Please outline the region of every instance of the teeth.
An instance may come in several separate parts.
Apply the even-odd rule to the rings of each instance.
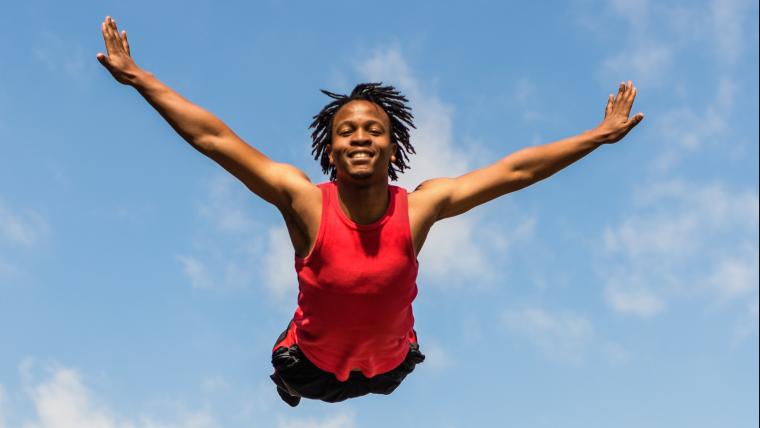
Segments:
[[[361,152],[360,153],[356,153],[351,156],[353,158],[368,158],[371,156],[367,153]]]

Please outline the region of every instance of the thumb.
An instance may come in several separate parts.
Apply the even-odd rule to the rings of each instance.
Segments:
[[[110,70],[110,64],[108,58],[102,53],[98,53],[96,56],[97,60],[105,67]]]
[[[631,129],[632,128],[639,124],[643,119],[644,118],[644,114],[642,113],[638,113],[632,117],[629,121],[629,125]]]

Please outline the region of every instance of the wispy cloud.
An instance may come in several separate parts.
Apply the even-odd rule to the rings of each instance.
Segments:
[[[616,0],[606,4],[606,11],[602,9],[603,13],[607,13],[626,22],[627,27],[622,27],[623,45],[601,60],[601,66],[598,70],[600,82],[606,85],[622,79],[634,79],[640,86],[652,86],[661,84],[673,65],[675,52],[672,41],[668,40],[666,36],[655,30],[659,27],[651,22],[657,15],[648,1]],[[598,21],[604,19],[598,16],[600,10],[595,8],[592,13],[597,16],[589,18],[589,22],[594,20]],[[597,31],[602,35],[609,31],[609,27],[604,26],[591,29]]]
[[[180,263],[183,272],[195,289],[244,289],[259,288],[264,291],[274,300],[282,304],[282,310],[292,310],[298,288],[294,264],[294,251],[284,224],[271,225],[253,218],[251,214],[265,204],[232,177],[222,172],[213,176],[203,188],[204,196],[198,203],[198,216],[206,225],[195,239],[195,250],[193,254],[175,255],[176,260]],[[215,233],[205,233],[211,229]]]
[[[554,313],[538,307],[526,307],[506,310],[502,315],[502,322],[508,331],[528,341],[540,349],[545,356],[575,363],[582,361],[594,339],[595,334],[592,323],[584,317],[567,312],[561,313]]]
[[[2,384],[0,384],[0,428],[4,428],[7,426],[5,425],[6,415],[5,411],[6,405],[6,395],[5,390]]]
[[[605,299],[617,312],[637,315],[644,318],[650,318],[665,310],[665,301],[641,283],[635,283],[634,285],[630,282],[623,284],[614,283],[610,281],[604,289],[604,295]]]
[[[742,342],[742,341],[751,336],[757,337],[760,332],[759,319],[760,320],[758,295],[756,295],[746,306],[737,319],[733,340],[735,345]]]
[[[202,289],[210,289],[214,287],[214,282],[211,278],[204,263],[196,258],[191,256],[183,256],[179,255],[174,257],[181,263],[183,272],[190,281],[193,288]]]
[[[223,290],[236,289],[249,289],[257,286],[257,280],[260,276],[260,259],[263,253],[262,236],[266,236],[265,226],[251,217],[250,213],[257,208],[253,200],[255,197],[240,182],[225,173],[217,173],[202,188],[202,197],[197,204],[198,217],[203,223],[198,232],[193,238],[194,251],[175,255],[183,272],[194,288]]]
[[[424,364],[425,368],[437,372],[443,372],[455,365],[456,363],[448,350],[436,340],[432,339],[427,335],[423,343],[420,344],[420,349],[426,357]]]
[[[50,232],[50,227],[42,215],[31,209],[21,209],[12,207],[3,200],[0,195],[0,250],[7,248],[13,251],[19,249],[31,249],[40,244]],[[10,261],[4,260],[4,255],[0,252],[0,284],[10,278],[17,278],[22,272]],[[5,257],[11,258],[11,252]]]
[[[170,416],[170,422],[158,422],[155,418],[145,417],[134,419],[120,417],[102,401],[95,398],[94,394],[85,384],[80,373],[76,370],[65,367],[52,365],[47,367],[41,367],[33,360],[27,359],[20,365],[23,387],[34,408],[33,419],[25,420],[23,426],[27,428],[173,428],[214,428],[218,426],[212,417],[206,412],[184,412]]]
[[[223,377],[218,375],[212,375],[204,378],[201,383],[201,387],[204,392],[210,393],[217,394],[221,392],[226,392],[230,390],[231,386],[229,382]]]
[[[613,86],[621,78],[630,78],[635,79],[637,85],[648,86],[661,83],[667,71],[672,67],[673,59],[673,53],[671,48],[652,42],[639,42],[636,47],[611,56],[604,59],[601,64],[602,76],[599,80]]]
[[[720,69],[731,69],[746,49],[747,41],[743,36],[752,4],[749,0],[710,0],[705,3],[700,2],[673,4],[634,0],[616,0],[600,4],[596,2],[581,3],[589,8],[580,12],[579,24],[605,40],[617,38],[618,42],[614,51],[601,60],[599,71],[600,82],[606,85],[618,79],[632,78],[643,87],[657,86],[669,82],[671,73],[690,57],[684,56],[683,51],[698,49],[712,54],[716,67]],[[621,20],[625,25],[615,27],[615,35],[610,35],[610,20]]]
[[[730,135],[730,118],[732,114],[738,87],[737,83],[730,78],[724,77],[718,81],[717,88],[712,100],[699,111],[690,105],[671,107],[653,122],[654,131],[651,135],[658,136],[653,140],[657,146],[657,155],[652,164],[653,172],[658,173],[668,172],[677,163],[691,154],[697,153],[706,148],[720,146],[722,150],[730,154],[739,152],[744,149]]]
[[[256,223],[250,215],[250,210],[244,209],[244,204],[247,200],[255,197],[233,178],[226,174],[214,174],[204,186],[204,198],[197,206],[199,215],[209,222],[219,232],[230,234],[251,234],[257,230]]]
[[[356,426],[355,417],[352,411],[344,410],[320,420],[315,418],[287,418],[283,417],[279,418],[277,428],[352,428]]]
[[[15,209],[6,204],[0,197],[0,245],[5,243],[25,247],[31,247],[38,243],[49,230],[48,224],[42,216],[32,209]]]
[[[710,27],[714,36],[712,42],[714,53],[717,57],[731,64],[736,62],[745,49],[745,18],[750,15],[747,13],[752,6],[752,2],[748,0],[711,0],[708,8]]]
[[[12,265],[0,259],[0,280],[14,277],[18,274],[18,270]]]
[[[266,280],[266,288],[272,296],[279,300],[291,298],[297,294],[298,287],[297,276],[294,266],[294,250],[285,225],[269,228],[267,249],[262,261],[264,266],[262,266]]]
[[[707,296],[712,303],[716,298],[725,304],[735,301],[757,300],[758,276],[758,194],[754,191],[743,191],[728,189],[719,184],[699,184],[676,180],[651,183],[635,193],[633,211],[616,225],[607,227],[600,241],[598,258],[595,265],[604,285],[604,297],[615,311],[647,317],[653,316],[665,309],[667,301],[682,297]]]
[[[440,99],[421,84],[399,50],[391,48],[377,51],[374,55],[358,64],[357,69],[362,77],[370,81],[382,81],[396,86],[408,97],[413,108],[417,129],[412,131],[411,140],[417,153],[410,160],[411,169],[399,177],[399,184],[411,191],[424,180],[440,177],[455,177],[471,170],[476,163],[477,149],[468,150],[465,144],[456,144],[454,140],[453,123],[454,107]],[[488,259],[488,255],[491,250],[503,247],[509,232],[497,224],[487,226],[475,212],[439,222],[431,229],[420,255],[421,272],[433,285],[448,286],[458,283],[455,278],[468,278],[468,283],[493,279],[497,275]],[[520,217],[516,222],[521,223],[531,220]]]
[[[54,73],[61,74],[79,83],[84,83],[88,81],[89,74],[87,64],[88,57],[85,54],[84,47],[69,40],[58,34],[53,33],[49,31],[44,31],[38,34],[36,42],[32,52],[34,59],[43,65],[49,71]],[[94,54],[91,60],[94,64]]]

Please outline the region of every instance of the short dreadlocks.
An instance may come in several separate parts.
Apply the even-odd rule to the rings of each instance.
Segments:
[[[391,128],[390,141],[397,144],[396,160],[391,163],[388,170],[389,176],[392,181],[398,180],[396,172],[402,172],[408,168],[408,153],[414,154],[415,150],[409,141],[409,127],[415,128],[411,108],[406,105],[408,101],[403,95],[392,86],[382,86],[382,82],[378,83],[362,83],[357,85],[349,96],[337,94],[322,89],[321,92],[334,99],[321,110],[309,127],[315,129],[312,133],[312,154],[315,160],[319,159],[324,173],[330,173],[330,180],[334,181],[336,177],[336,168],[329,163],[327,148],[332,142],[332,126],[334,117],[338,110],[350,101],[359,100],[367,100],[379,106],[389,116]]]

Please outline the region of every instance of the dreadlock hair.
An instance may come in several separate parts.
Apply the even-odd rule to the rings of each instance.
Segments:
[[[369,101],[380,107],[389,116],[391,129],[390,142],[397,144],[396,160],[391,163],[388,170],[389,176],[392,181],[398,180],[396,172],[402,172],[408,168],[408,153],[412,154],[416,153],[409,141],[409,127],[415,128],[411,108],[406,105],[409,100],[392,86],[382,86],[382,82],[378,83],[359,83],[348,96],[321,90],[321,92],[335,100],[328,104],[317,114],[309,127],[314,129],[311,135],[313,141],[312,146],[312,154],[315,160],[319,159],[324,173],[330,173],[330,181],[336,181],[336,167],[330,164],[326,146],[332,144],[332,126],[334,118],[339,109],[350,101],[359,100]]]

